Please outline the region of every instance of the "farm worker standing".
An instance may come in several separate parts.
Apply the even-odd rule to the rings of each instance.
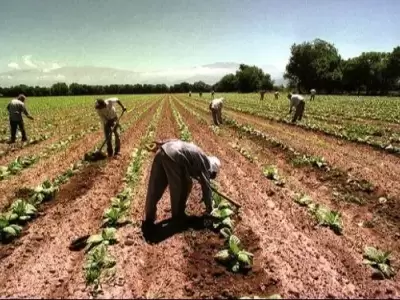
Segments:
[[[293,117],[292,122],[296,122],[297,120],[301,121],[304,111],[305,106],[305,102],[303,97],[301,95],[297,94],[293,94],[289,93],[288,96],[287,96],[290,101],[290,107],[289,114],[293,113],[292,112],[292,108],[294,107],[295,109],[295,113]]]
[[[201,93],[200,91],[199,96],[202,97],[202,92]]]
[[[189,97],[191,97],[191,91],[189,91]]]
[[[223,123],[222,118],[222,110],[223,102],[224,98],[216,98],[218,99],[213,99],[210,104],[209,109],[211,110],[214,124],[217,126],[218,126]]]
[[[265,90],[261,90],[260,93],[260,99],[261,101],[264,100]]]
[[[213,89],[211,93],[212,99],[214,99],[214,95],[215,93]]]
[[[278,99],[279,97],[279,92],[277,91],[274,93],[275,99]]]
[[[33,120],[33,117],[29,115],[26,109],[25,104],[26,97],[21,93],[16,99],[12,99],[8,105],[7,108],[9,115],[10,128],[11,136],[9,143],[15,143],[17,130],[20,129],[22,136],[22,142],[28,141],[25,130],[24,125],[22,114],[25,114],[29,119]]]
[[[311,89],[310,91],[311,95],[310,100],[314,100],[315,99],[316,91],[315,89]]]
[[[173,220],[179,222],[184,221],[186,204],[187,200],[192,188],[192,178],[198,180],[202,189],[202,198],[206,207],[206,213],[210,215],[212,208],[212,195],[210,179],[215,179],[219,171],[221,165],[219,159],[213,156],[207,156],[199,147],[192,143],[185,142],[177,139],[171,139],[160,143],[152,165],[148,187],[145,209],[145,219],[143,224],[145,228],[154,224],[156,218],[157,204],[161,198],[167,186],[169,186],[172,216]]]
[[[104,132],[107,145],[107,152],[109,157],[113,156],[112,139],[112,135],[114,132],[115,140],[115,148],[114,155],[118,155],[120,150],[120,140],[118,130],[119,124],[117,124],[117,119],[118,119],[115,107],[114,106],[117,102],[121,107],[124,112],[126,109],[122,104],[118,98],[110,98],[105,100],[103,99],[97,99],[95,104],[95,108],[103,124]]]

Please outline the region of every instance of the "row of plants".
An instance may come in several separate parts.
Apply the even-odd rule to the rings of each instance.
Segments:
[[[331,210],[327,207],[314,202],[309,196],[302,194],[296,194],[293,200],[301,206],[306,207],[319,226],[324,226],[328,227],[337,234],[341,235],[343,231],[343,223],[339,212]],[[364,250],[364,263],[371,266],[373,270],[373,276],[380,278],[392,278],[396,273],[391,265],[390,256],[390,252],[385,252],[375,248],[367,246]],[[303,155],[296,155],[292,162],[295,166],[309,165],[319,169],[329,171],[330,167],[324,159],[319,157]],[[276,166],[269,166],[264,169],[263,172],[266,177],[277,182],[282,180],[278,173]],[[355,185],[357,189],[365,191],[371,191],[372,187],[368,182],[360,181],[352,178],[347,181],[350,184]],[[221,215],[232,215],[231,211]],[[232,222],[228,221],[224,223],[230,224]],[[227,235],[224,231],[221,234]],[[292,148],[291,151],[295,151]]]
[[[171,101],[170,100],[172,112],[175,119],[178,125],[178,126],[180,133],[180,134],[179,138],[184,141],[188,141],[187,142],[192,140],[192,137],[190,132],[187,126],[183,120],[182,117],[176,108],[173,102]]]
[[[293,200],[300,205],[307,208],[310,213],[315,219],[319,225],[328,227],[336,233],[336,234],[341,235],[343,230],[343,223],[339,212],[330,210],[329,208],[314,202],[309,196],[302,194],[296,194]],[[386,252],[370,246],[365,246],[363,255],[364,259],[363,263],[370,266],[372,268],[373,272],[372,276],[379,279],[390,278],[394,277],[396,273],[391,264],[390,251],[386,251]]]
[[[346,185],[352,190],[357,191],[361,191],[367,194],[373,193],[374,189],[373,185],[367,181],[349,177],[347,173],[331,166],[327,163],[323,157],[314,156],[298,152],[293,148],[288,146],[279,140],[261,131],[254,128],[248,124],[240,124],[235,120],[224,115],[224,123],[228,126],[242,134],[244,134],[251,138],[267,143],[268,146],[274,148],[279,148],[285,151],[287,159],[296,167],[309,166],[327,173],[328,175],[336,178],[341,177],[346,178]],[[204,113],[207,113],[206,109],[202,106],[195,105],[194,103],[190,103],[184,102],[189,106],[194,107],[198,110]]]
[[[78,160],[65,171],[52,180],[46,179],[45,181],[35,188],[28,188],[24,189],[27,195],[24,199],[18,198],[14,200],[6,211],[0,214],[0,241],[6,243],[11,241],[20,235],[23,227],[26,223],[34,218],[37,214],[38,208],[42,203],[54,199],[60,186],[66,183],[77,173],[90,163],[83,160]],[[134,120],[139,118],[143,112],[135,117]]]
[[[266,113],[257,109],[253,109],[243,106],[227,105],[228,108],[238,112],[251,114],[263,118],[292,126],[296,126],[333,136],[346,140],[363,144],[366,144],[378,149],[397,154],[400,153],[400,145],[398,145],[398,134],[396,133],[388,134],[388,129],[377,129],[370,125],[366,124],[348,124],[344,126],[338,125],[330,125],[325,122],[318,122],[318,121],[305,118],[300,122],[295,124],[291,123],[290,118],[280,116],[274,117],[270,116]]]
[[[161,102],[146,131],[140,142],[139,148],[135,148],[132,153],[130,162],[127,169],[124,179],[124,184],[121,192],[110,199],[110,207],[104,210],[101,232],[93,235],[89,237],[86,243],[85,251],[86,255],[84,268],[85,280],[86,284],[93,287],[92,293],[96,294],[100,292],[102,279],[114,273],[113,268],[117,262],[116,258],[112,256],[109,252],[108,246],[117,243],[118,239],[117,234],[117,229],[122,226],[131,222],[127,218],[130,210],[133,194],[140,178],[143,162],[147,154],[146,147],[150,140],[154,138],[154,134],[161,115],[163,103]]]
[[[224,239],[224,249],[215,254],[214,258],[233,272],[247,271],[252,268],[253,260],[253,254],[244,249],[238,236],[234,235],[234,225],[235,223],[233,219],[235,212],[235,210],[231,203],[224,199],[219,195],[213,191],[212,196],[212,210],[211,215],[214,219],[212,226],[216,230],[218,230],[220,234]],[[217,186],[212,182],[213,188],[217,190]],[[188,127],[185,125],[186,130],[189,131]],[[174,105],[172,109],[176,109]],[[189,133],[191,137],[190,131]]]
[[[45,147],[45,149],[36,155],[29,155],[21,157],[17,157],[14,161],[10,162],[7,166],[0,166],[0,181],[8,178],[14,175],[20,174],[22,170],[29,168],[41,159],[46,158],[50,156],[54,153],[56,153],[65,149],[73,142],[79,140],[88,134],[98,130],[101,127],[98,125],[93,125],[88,128],[81,131],[70,135],[65,139],[51,144]],[[143,109],[147,109],[150,107],[147,105],[141,108]],[[134,118],[129,120],[132,121],[137,119]],[[125,124],[124,126],[123,131],[125,127]]]
[[[266,108],[264,104],[247,103],[243,101],[236,100],[235,97],[230,97],[228,102],[226,101],[225,107],[238,112],[250,114],[269,120],[293,126],[298,126],[310,130],[316,131],[350,141],[366,144],[379,149],[392,153],[400,153],[400,145],[399,132],[392,132],[388,126],[383,126],[379,127],[369,124],[349,122],[345,123],[339,119],[335,120],[334,124],[329,123],[310,118],[305,117],[302,121],[295,124],[291,123],[291,119],[287,115],[288,103],[286,103],[284,111],[279,113],[275,111]],[[197,99],[196,102],[206,102],[202,99]]]

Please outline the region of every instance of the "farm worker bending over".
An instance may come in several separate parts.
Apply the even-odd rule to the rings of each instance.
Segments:
[[[314,100],[315,99],[316,91],[315,89],[311,89],[310,91],[311,95],[310,100]]]
[[[304,112],[305,104],[304,98],[301,95],[297,94],[293,94],[293,96],[290,92],[288,95],[288,99],[290,100],[290,107],[289,114],[293,113],[292,112],[292,108],[294,107],[295,109],[295,113],[293,117],[292,122],[296,122],[298,120],[300,121],[302,118]]]
[[[212,100],[209,107],[212,113],[213,121],[216,126],[218,126],[223,123],[222,118],[222,110],[223,102],[224,98],[218,98]]]
[[[120,140],[118,130],[119,124],[117,124],[117,119],[118,119],[116,111],[114,106],[116,102],[120,105],[123,111],[126,111],[126,109],[119,100],[118,98],[110,98],[105,100],[101,99],[96,99],[95,107],[104,127],[104,132],[107,143],[107,152],[109,157],[113,156],[112,139],[112,135],[114,132],[115,140],[115,148],[114,155],[118,155],[120,150]]]
[[[20,94],[16,99],[12,99],[8,105],[7,108],[9,115],[10,128],[11,136],[9,143],[15,143],[17,130],[20,129],[22,136],[22,142],[28,141],[25,130],[24,125],[22,114],[25,114],[29,119],[33,120],[33,117],[29,115],[26,109],[25,104],[26,97],[24,95]]]
[[[220,162],[218,158],[211,156],[206,156],[204,152],[199,147],[194,144],[175,139],[162,142],[156,154],[152,165],[148,187],[145,209],[145,220],[143,225],[146,227],[153,225],[156,218],[157,203],[161,198],[167,186],[169,186],[172,216],[173,220],[180,222],[184,220],[186,204],[187,200],[192,188],[192,178],[198,180],[202,188],[202,199],[205,204],[207,214],[210,214],[212,209],[212,195],[210,183],[210,179],[215,179],[220,169]]]
[[[273,94],[275,95],[275,99],[278,99],[279,97],[279,92],[277,91]]]

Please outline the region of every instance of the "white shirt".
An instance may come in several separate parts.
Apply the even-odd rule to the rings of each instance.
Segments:
[[[290,108],[292,109],[293,107],[297,107],[300,102],[300,101],[304,101],[304,97],[300,96],[302,95],[297,94],[293,94],[290,101]]]
[[[101,109],[97,109],[97,112],[103,124],[107,123],[107,121],[118,118],[117,117],[117,115],[115,107],[114,108],[115,103],[117,103],[119,99],[117,98],[109,98],[105,100],[106,106],[106,107]]]
[[[312,95],[315,95],[316,94],[316,90],[315,89],[311,89],[310,91]]]
[[[211,102],[211,108],[214,109],[218,109],[222,108],[222,106],[224,98],[216,98],[218,99],[213,99]]]

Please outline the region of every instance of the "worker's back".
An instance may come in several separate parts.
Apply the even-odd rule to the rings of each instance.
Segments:
[[[205,172],[210,169],[210,164],[208,159],[204,152],[197,146],[195,144],[186,142],[179,140],[173,140],[168,142],[167,142],[161,146],[162,150],[175,162],[187,168],[191,176],[196,177],[200,176],[200,172]]]
[[[222,108],[222,105],[224,98],[216,98],[218,99],[213,99],[211,102],[211,108],[213,109],[217,109]]]

